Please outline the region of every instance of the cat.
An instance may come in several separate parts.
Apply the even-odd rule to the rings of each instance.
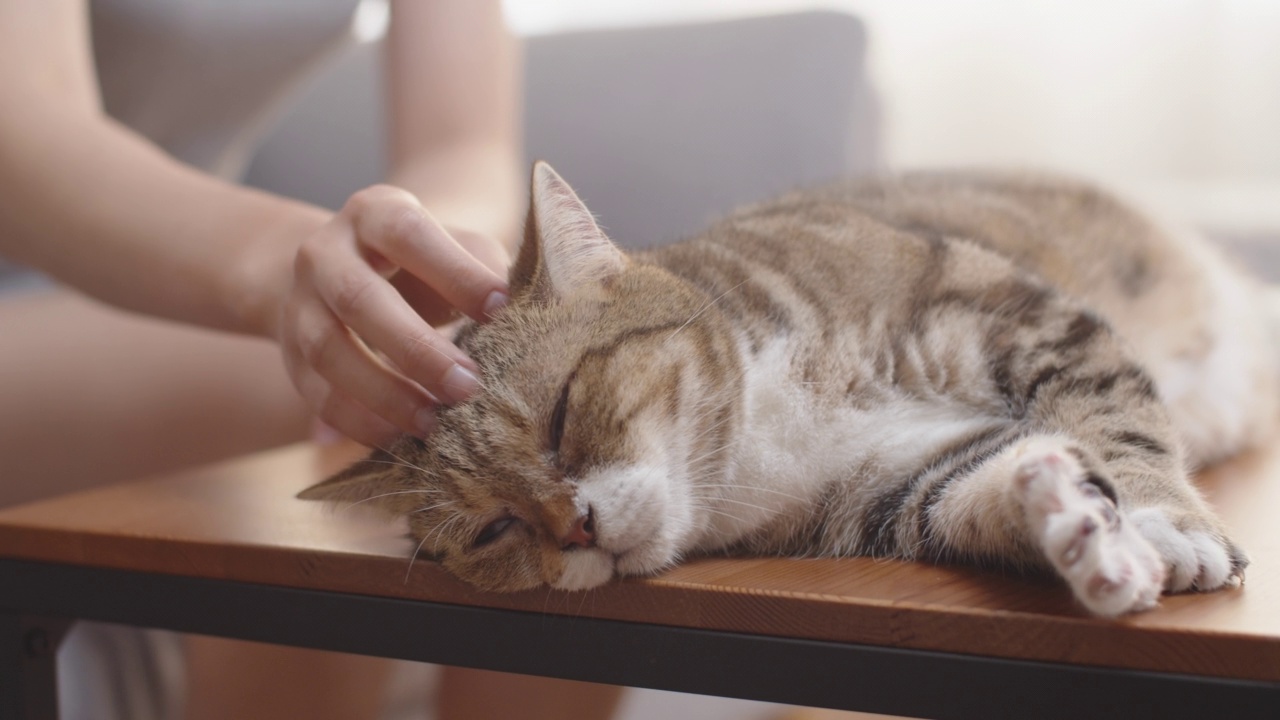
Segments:
[[[657,573],[686,557],[706,554],[893,557],[1057,572],[1088,612],[1110,617],[1152,608],[1163,591],[1214,590],[1242,582],[1247,559],[1188,480],[1188,468],[1213,463],[1258,443],[1274,429],[1277,407],[1276,326],[1268,289],[1234,270],[1202,240],[1166,229],[1086,184],[1054,177],[986,172],[921,173],[802,191],[739,210],[689,241],[628,255],[613,244],[569,185],[546,163],[537,163],[522,248],[510,276],[511,302],[489,322],[463,328],[456,340],[483,371],[483,388],[473,399],[439,411],[439,430],[425,440],[409,436],[300,494],[301,498],[370,503],[407,518],[419,551],[480,590],[513,591],[547,585],[566,590],[594,588],[616,577]]]

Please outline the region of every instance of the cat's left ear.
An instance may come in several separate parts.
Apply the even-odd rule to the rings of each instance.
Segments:
[[[540,161],[534,164],[531,185],[531,200],[524,241],[510,279],[513,296],[530,295],[536,299],[547,300],[563,298],[583,290],[602,285],[625,268],[628,259],[606,236],[585,205],[568,184],[547,163]]]
[[[404,495],[396,492],[400,487],[398,480],[400,463],[389,453],[380,449],[331,477],[298,493],[298,499],[364,504],[392,513],[400,512]]]

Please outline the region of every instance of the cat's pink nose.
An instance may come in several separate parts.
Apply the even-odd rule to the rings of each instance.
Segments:
[[[593,510],[589,507],[587,513],[578,518],[569,531],[561,539],[561,545],[564,550],[574,546],[585,548],[595,547],[595,534]]]

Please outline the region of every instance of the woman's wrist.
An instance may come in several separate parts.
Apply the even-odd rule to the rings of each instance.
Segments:
[[[322,227],[332,216],[332,212],[294,201],[281,201],[280,205],[265,212],[249,231],[251,239],[246,240],[235,254],[220,292],[223,303],[240,331],[276,340],[280,309],[292,286],[294,264],[298,249],[303,241]]]
[[[512,149],[488,143],[472,143],[438,150],[433,154],[396,161],[386,182],[412,192],[438,222],[446,228],[474,233],[499,243],[506,256],[514,256],[519,244],[525,192],[520,163]],[[491,268],[505,274],[505,268]]]

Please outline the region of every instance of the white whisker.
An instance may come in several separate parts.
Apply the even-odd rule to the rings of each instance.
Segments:
[[[392,452],[390,449],[379,446],[376,448],[382,451],[404,464],[404,466],[417,470],[425,474],[429,474],[427,470],[410,462],[404,458]],[[391,464],[395,464],[385,461],[369,460],[373,462],[381,462]]]
[[[768,513],[775,512],[773,509],[751,503],[746,502],[723,497],[691,496],[697,499],[706,500],[717,502],[728,502],[762,511]]]
[[[423,538],[417,546],[409,561],[404,580],[404,584],[407,584],[417,555],[425,543],[427,538],[427,534],[424,534]]]
[[[688,440],[688,444],[692,445],[705,436],[719,428],[728,422],[734,419],[734,415],[729,415],[719,421],[700,431],[698,433]]]
[[[722,510],[705,505],[704,505],[694,503],[690,505],[695,509],[726,517],[736,522],[745,523],[745,519]]]
[[[406,462],[397,462],[381,460],[366,459],[365,462],[377,463],[382,464],[387,464],[409,468],[427,474],[426,470],[416,465],[410,464]]]
[[[754,487],[746,485],[720,483],[722,484],[699,484],[699,488],[711,488],[718,487],[723,488],[740,489],[748,492],[762,492],[771,493],[802,502],[808,502],[809,498],[804,497],[791,494],[781,491],[763,487]]]
[[[421,513],[447,506],[455,502],[452,500],[447,500],[437,504],[416,509],[410,512],[415,513]]]
[[[409,490],[389,492],[367,497],[349,504],[342,507],[340,510],[345,511],[357,505],[374,500],[386,497],[393,496],[411,494],[432,494],[436,491],[429,489],[423,489],[419,490]]]
[[[674,337],[704,312],[721,299],[747,282],[745,280],[728,289],[712,300],[706,303],[668,337],[668,340]]]
[[[442,523],[436,530],[436,539],[437,541],[442,537],[447,529],[458,523],[467,519],[467,516],[461,513],[457,513],[451,518]]]
[[[696,457],[688,460],[686,464],[691,467],[695,466],[704,460],[718,453],[728,450],[732,450],[736,445],[736,441],[730,441]]]

